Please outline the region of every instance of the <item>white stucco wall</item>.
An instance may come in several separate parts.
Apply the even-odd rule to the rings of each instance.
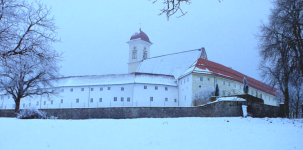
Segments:
[[[135,83],[133,84],[105,85],[83,86],[59,87],[60,94],[57,96],[38,96],[23,98],[20,104],[20,109],[23,109],[33,107],[44,109],[71,108],[81,108],[112,107],[174,107],[178,107],[178,90],[177,86],[166,85],[156,84],[147,84]],[[15,103],[11,97],[8,100],[8,95],[6,95],[1,97],[0,109],[15,109],[14,105]],[[150,97],[153,97],[153,102],[150,101]],[[157,86],[159,90],[155,90],[155,86]],[[117,101],[114,101],[114,97],[117,97]],[[121,101],[121,97],[124,97],[123,101]],[[126,101],[128,97],[131,101]],[[122,86],[125,90],[121,91]],[[147,86],[147,89],[144,89],[144,86]],[[94,100],[91,103],[91,97]],[[100,102],[100,98],[102,98],[102,102]],[[84,91],[81,91],[83,87]],[[100,90],[101,87],[104,90]],[[110,87],[110,90],[107,88]],[[167,90],[164,88],[167,87]],[[167,98],[167,101],[164,99]],[[79,99],[79,102],[76,100]],[[63,100],[63,103],[60,101]]]
[[[176,86],[172,86],[155,84],[136,84],[134,87],[134,104],[132,104],[136,107],[177,107],[178,105],[178,89]],[[153,97],[153,101],[150,101],[150,98]],[[144,86],[147,86],[147,89],[144,89]],[[157,85],[158,89],[156,90],[155,88]],[[167,90],[165,90],[165,87],[167,87]],[[165,98],[167,98],[167,101],[165,101]],[[176,103],[175,101],[176,98]]]
[[[192,89],[192,74],[190,74],[188,75],[183,77],[178,80],[179,97],[179,106],[182,107],[188,107],[192,106],[192,96],[193,98]]]

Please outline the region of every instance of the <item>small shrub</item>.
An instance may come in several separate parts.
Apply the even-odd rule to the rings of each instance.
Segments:
[[[35,108],[30,108],[32,109],[26,109],[19,111],[21,112],[17,114],[17,118],[20,119],[46,119],[46,112],[41,111]]]

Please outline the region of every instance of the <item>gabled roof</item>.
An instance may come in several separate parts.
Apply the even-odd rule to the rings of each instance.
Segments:
[[[216,76],[221,77],[243,83],[244,76],[247,80],[247,82],[249,86],[269,94],[274,95],[277,89],[270,86],[255,79],[241,73],[223,65],[210,61],[205,59],[199,58],[193,65],[188,68],[187,74],[183,74],[181,77],[191,73],[211,74]]]
[[[175,77],[177,80],[188,68],[188,67],[192,65],[201,55],[202,50],[200,49],[195,49],[197,50],[193,50],[176,53],[160,56],[147,59],[140,63],[139,67],[137,68],[136,72],[143,73],[160,74],[167,75],[171,75]]]

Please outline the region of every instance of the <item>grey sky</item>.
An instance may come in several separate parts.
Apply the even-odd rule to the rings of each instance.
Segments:
[[[92,0],[87,1],[79,0],[44,0],[43,2],[52,7],[52,13],[56,20],[56,25],[60,28],[58,32],[62,42],[54,44],[56,49],[64,52],[64,62],[61,63],[62,67],[61,72],[65,76],[127,73],[128,49],[128,44],[126,43],[134,33],[139,31],[140,23],[143,31],[149,36],[151,42],[154,43],[151,47],[151,57],[161,55],[205,47],[209,60],[225,65],[256,79],[261,80],[257,71],[259,60],[257,47],[258,41],[254,35],[258,33],[258,28],[262,21],[266,23],[272,5],[269,0],[225,0],[220,3],[216,0],[192,0],[191,5],[184,5],[184,11],[188,12],[185,16],[178,18],[174,15],[168,22],[165,16],[158,16],[159,9],[164,7],[161,0],[155,4],[147,0],[123,0],[118,1]]]

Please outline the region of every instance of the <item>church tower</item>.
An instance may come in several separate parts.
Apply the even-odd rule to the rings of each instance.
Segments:
[[[129,54],[128,69],[128,73],[134,73],[137,69],[140,63],[145,59],[150,58],[150,47],[152,44],[149,39],[147,35],[142,31],[140,27],[139,33],[136,33],[131,36],[130,41],[126,42],[129,44]]]

